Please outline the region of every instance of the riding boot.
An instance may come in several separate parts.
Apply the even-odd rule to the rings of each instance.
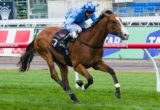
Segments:
[[[68,57],[69,53],[69,48],[67,47],[66,46],[65,51],[65,52]]]
[[[74,31],[72,31],[68,34],[74,39],[76,39],[78,36],[78,32]]]
[[[65,39],[66,44],[67,46],[69,42],[73,42],[74,40],[70,35]]]
[[[69,50],[66,44],[66,42],[61,43],[60,45],[62,48],[62,52],[63,52],[65,56],[69,54]]]

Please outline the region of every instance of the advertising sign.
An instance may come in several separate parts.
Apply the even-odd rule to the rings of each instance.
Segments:
[[[13,19],[14,15],[13,17],[13,2],[0,2],[0,19],[3,20]]]
[[[118,37],[112,34],[108,34],[105,40],[104,44],[107,43],[122,43],[122,40]],[[110,49],[105,48],[104,50],[103,57],[107,57],[106,56],[117,52],[121,50],[117,48],[116,49],[108,48]]]
[[[0,34],[1,36],[0,43],[5,43],[3,44],[8,43],[21,43],[28,44],[33,40],[34,34],[34,29],[30,29],[24,28],[26,29],[0,29]],[[0,48],[0,56],[18,56],[26,51],[25,50],[24,48],[23,48]]]
[[[160,43],[160,30],[157,30],[157,31],[150,33],[146,39],[146,43]],[[158,55],[159,53],[160,55],[160,49],[147,49],[151,55],[152,57],[153,55],[153,57]],[[148,59],[148,57],[146,53],[144,53],[144,59]]]

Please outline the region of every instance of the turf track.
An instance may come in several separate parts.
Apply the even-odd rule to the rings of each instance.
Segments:
[[[92,74],[94,79],[94,83],[88,90],[84,91],[75,88],[74,81],[74,74],[72,70],[70,71],[69,76],[70,84],[72,89],[80,100],[82,102],[79,104],[75,104],[71,101],[63,90],[51,79],[49,73],[48,75],[48,70],[31,70],[26,73],[19,73],[17,70],[5,69],[0,71],[0,110],[159,110],[160,106],[160,93],[157,93],[155,89],[155,73],[144,74],[147,73],[124,72],[122,73],[118,72],[117,75],[121,85],[121,89],[122,97],[120,100],[115,99],[114,94],[113,83],[111,78],[109,74],[105,74],[101,72],[90,70],[91,74]],[[85,81],[83,77],[80,78]]]

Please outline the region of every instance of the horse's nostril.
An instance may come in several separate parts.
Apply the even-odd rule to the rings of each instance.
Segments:
[[[129,37],[129,34],[124,34],[124,36]]]
[[[128,34],[124,34],[124,36],[128,37]]]
[[[125,40],[128,40],[129,36],[128,34],[124,34]]]

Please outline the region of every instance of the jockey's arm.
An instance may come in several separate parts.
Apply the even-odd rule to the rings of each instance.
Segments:
[[[74,39],[74,38],[78,38],[76,37],[78,36],[76,32],[78,31],[76,30],[75,29],[73,24],[72,26],[73,22],[74,24],[75,18],[69,17],[71,18],[67,18],[65,25],[65,28],[70,32],[70,36]]]
[[[71,31],[75,31],[72,29],[74,29],[73,25],[76,20],[76,19],[78,15],[77,11],[75,10],[71,13],[70,13],[66,19],[65,23],[65,27],[67,30],[71,32]]]
[[[94,12],[91,16],[92,21],[95,23],[97,19],[97,18]]]
[[[72,23],[73,24],[75,20],[75,19],[71,17],[69,18],[67,18],[65,23],[65,27],[68,31],[72,31],[73,27]]]

